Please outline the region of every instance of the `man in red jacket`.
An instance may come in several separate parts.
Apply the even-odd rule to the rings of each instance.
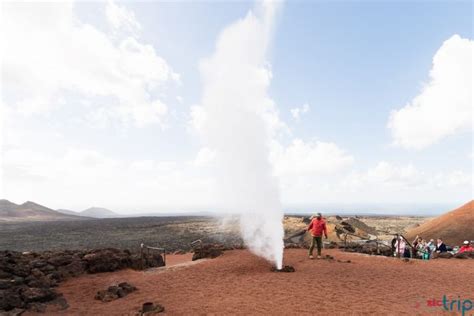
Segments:
[[[322,217],[321,213],[317,213],[317,217],[312,219],[312,220],[307,229],[311,234],[312,236],[312,241],[311,245],[309,249],[309,258],[313,260],[313,252],[315,244],[317,245],[317,250],[318,254],[317,258],[320,259],[321,257],[322,242],[322,238],[323,232],[327,240],[327,231],[326,224],[323,218]]]

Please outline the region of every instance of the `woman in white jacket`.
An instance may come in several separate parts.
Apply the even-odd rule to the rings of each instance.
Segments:
[[[399,236],[396,242],[395,243],[395,251],[394,256],[397,257],[395,256],[403,257],[405,250],[406,247],[406,243],[402,236]]]

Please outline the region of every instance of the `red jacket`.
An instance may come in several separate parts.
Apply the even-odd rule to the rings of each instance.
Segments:
[[[472,246],[468,245],[464,245],[460,248],[459,253],[468,252],[470,252],[474,251],[474,248]]]
[[[312,236],[315,237],[321,237],[324,231],[324,234],[327,238],[327,230],[325,221],[322,219],[318,220],[317,218],[313,218],[307,229],[309,231],[310,231]]]

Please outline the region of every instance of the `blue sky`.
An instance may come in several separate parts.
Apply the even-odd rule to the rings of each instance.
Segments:
[[[3,196],[18,202],[33,200],[58,208],[80,209],[92,205],[109,207],[123,212],[212,208],[215,203],[214,155],[195,125],[195,109],[205,108],[203,93],[206,88],[200,63],[215,53],[218,38],[239,21],[247,24],[249,11],[260,19],[254,2],[90,2],[56,4],[58,12],[35,5],[7,3],[3,13],[7,39],[36,35],[21,32],[25,24],[38,30],[37,39],[45,35],[43,45],[32,40],[30,46],[15,42],[7,51],[2,63],[3,103]],[[268,111],[283,127],[277,128],[269,139],[271,160],[279,185],[282,204],[286,207],[329,205],[375,205],[383,210],[383,205],[401,204],[401,212],[415,205],[457,205],[472,199],[472,61],[458,56],[472,56],[472,1],[411,2],[399,1],[299,1],[284,3],[275,17],[270,46],[265,51],[265,61],[255,67],[271,70],[271,80],[264,92],[274,104]],[[53,22],[51,29],[22,18],[32,13]],[[114,61],[107,61],[109,55],[118,56],[116,67],[129,63],[133,66],[115,78]],[[431,84],[437,97],[415,101]],[[143,60],[156,64],[157,70],[150,76]],[[445,101],[464,94],[469,95],[452,105]],[[447,113],[446,128],[434,128]],[[432,60],[438,51],[443,57],[436,66]],[[125,90],[138,82],[140,86],[129,92]],[[161,110],[150,111],[157,101]],[[56,42],[65,35],[67,44]],[[90,83],[95,78],[104,78],[97,84]],[[292,113],[296,108],[301,112],[296,118]],[[142,104],[141,108],[130,106],[135,102]],[[434,68],[438,76],[429,76]],[[29,75],[18,64],[28,68]],[[132,56],[138,50],[141,55]]]

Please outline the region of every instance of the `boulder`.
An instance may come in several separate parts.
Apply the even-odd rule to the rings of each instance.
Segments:
[[[7,311],[16,308],[24,308],[26,304],[24,302],[21,296],[16,289],[11,289],[7,290],[0,290],[0,311],[5,310],[3,311]]]
[[[72,263],[73,259],[73,256],[68,254],[62,253],[58,253],[48,259],[48,263],[49,263],[57,267],[60,266],[64,266],[69,264]]]
[[[122,282],[121,284],[115,285],[110,286],[105,290],[98,291],[96,295],[95,294],[95,299],[100,300],[104,302],[108,302],[124,297],[130,293],[136,290],[136,287],[126,282]]]
[[[343,221],[340,223],[342,226],[342,228],[346,231],[351,233],[355,233],[355,229],[352,225],[345,221]]]
[[[67,279],[71,277],[76,277],[80,275],[85,273],[87,264],[87,262],[78,260],[74,260],[69,263],[70,264],[59,266],[56,273],[51,273],[53,278],[57,279],[58,280],[63,280]]]
[[[157,303],[149,302],[147,302],[142,305],[142,309],[135,315],[140,316],[149,316],[164,312],[165,308],[161,305]]]
[[[57,297],[57,293],[53,290],[45,288],[26,288],[20,291],[22,295],[21,296],[24,301],[28,303],[33,302],[46,302],[51,300]]]
[[[223,254],[224,248],[222,245],[214,244],[206,244],[201,247],[194,249],[194,253],[192,259],[192,261],[205,258],[215,258]]]
[[[11,288],[13,285],[13,284],[12,280],[8,279],[0,279],[0,290],[7,289]]]

